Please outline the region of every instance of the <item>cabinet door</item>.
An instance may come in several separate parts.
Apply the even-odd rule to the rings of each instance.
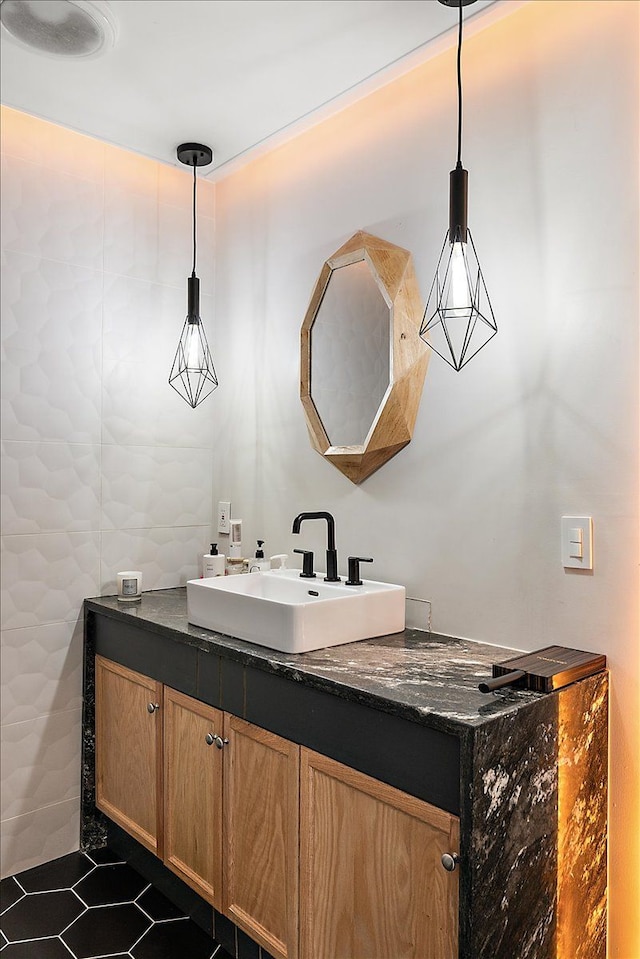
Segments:
[[[301,843],[300,897],[301,959],[453,959],[457,954],[458,900],[458,872],[448,873],[441,864],[441,854],[459,852],[459,821],[454,816],[328,758],[303,748],[301,752]]]
[[[162,838],[161,823],[162,687],[160,683],[96,655],[96,805],[109,817],[155,854],[161,855]]]
[[[216,735],[222,745],[223,725],[223,712],[169,688],[164,688],[164,862],[182,879],[215,907],[221,910],[222,850],[222,750],[216,746]]]
[[[299,805],[299,746],[244,721],[225,713],[225,736],[230,742],[225,748],[224,833],[224,913],[276,959],[296,959],[298,952],[298,827]]]

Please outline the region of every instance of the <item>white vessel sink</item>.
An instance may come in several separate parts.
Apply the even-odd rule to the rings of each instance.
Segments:
[[[362,585],[352,587],[339,583],[325,583],[320,573],[315,579],[301,578],[298,570],[273,570],[262,572],[187,581],[188,621],[193,624],[287,653],[300,653],[403,631],[405,624],[405,587],[364,580]]]

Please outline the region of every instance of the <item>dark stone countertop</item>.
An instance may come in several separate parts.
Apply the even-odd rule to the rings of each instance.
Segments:
[[[141,627],[242,664],[278,675],[304,685],[458,734],[463,730],[480,726],[490,720],[516,712],[539,700],[543,694],[506,688],[490,694],[479,693],[478,682],[491,676],[491,664],[513,657],[517,650],[411,629],[395,634],[301,654],[287,654],[191,625],[187,619],[186,587],[144,592],[140,603],[121,604],[115,596],[90,598],[86,602],[87,608],[126,622],[137,620]]]

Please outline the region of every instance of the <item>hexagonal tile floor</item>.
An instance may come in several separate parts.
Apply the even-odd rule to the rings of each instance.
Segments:
[[[118,861],[107,849],[88,853],[74,853],[2,880],[0,884],[0,951],[4,959],[92,959],[99,956],[120,959],[230,959],[229,954],[126,863]]]

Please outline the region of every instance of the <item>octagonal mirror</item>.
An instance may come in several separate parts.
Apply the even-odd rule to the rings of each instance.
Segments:
[[[410,252],[360,230],[324,263],[301,329],[301,399],[313,447],[356,484],[361,482],[408,444],[411,438],[430,354],[418,333],[423,312]]]

